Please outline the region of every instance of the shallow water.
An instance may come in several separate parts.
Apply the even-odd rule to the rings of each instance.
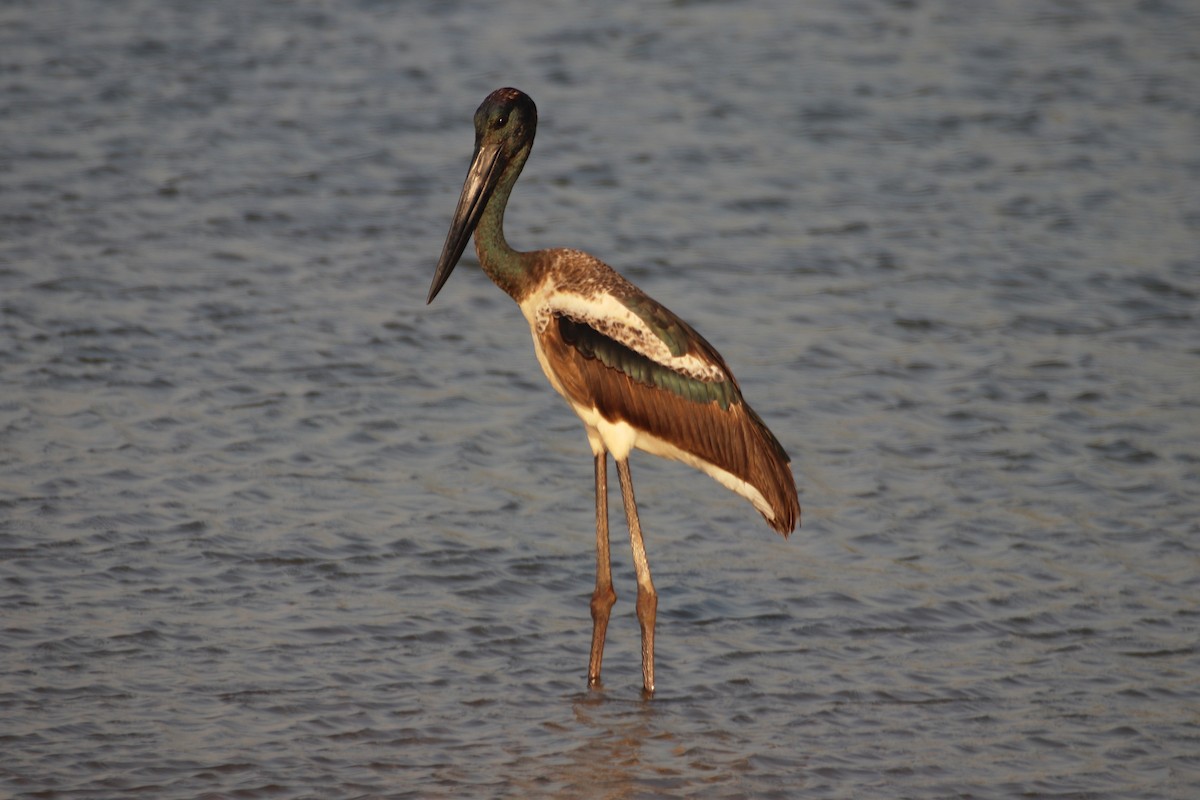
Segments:
[[[1014,797],[1193,797],[1200,786],[1199,296],[1200,292],[1200,15],[1185,3],[916,3],[610,4],[601,12],[523,1],[490,11],[449,3],[250,4],[121,1],[10,3],[0,7],[0,741],[0,793],[15,797]],[[540,376],[519,311],[466,260],[431,308],[423,301],[471,149],[471,114],[488,90],[511,83],[539,102],[540,135],[507,219],[515,246],[578,246],[604,258],[694,324],[723,351],[750,400],[794,456],[805,524],[785,543],[745,503],[688,468],[635,456],[633,467],[659,597],[658,696],[642,703],[630,555],[614,538],[617,594],[601,692],[584,690],[593,566],[591,459],[580,425]],[[613,477],[613,533],[623,526]]]

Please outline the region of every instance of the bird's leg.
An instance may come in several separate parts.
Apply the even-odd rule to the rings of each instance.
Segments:
[[[636,608],[641,629],[642,643],[643,695],[648,697],[654,693],[654,637],[657,603],[657,594],[652,581],[636,506],[631,476],[627,460],[615,459],[622,493],[625,512],[629,528],[634,562],[638,586]]]
[[[601,449],[595,456],[596,530],[596,583],[590,606],[593,620],[592,643],[588,671],[588,687],[599,687],[602,657],[611,609],[617,599],[612,584],[608,521],[607,452]]]

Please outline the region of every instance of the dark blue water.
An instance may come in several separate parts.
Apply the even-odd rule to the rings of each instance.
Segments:
[[[638,797],[1195,797],[1200,790],[1200,312],[1200,12],[1187,3],[619,3],[584,11],[572,3],[283,3],[30,0],[0,4],[0,796],[19,798]],[[805,525],[785,543],[744,502],[688,468],[635,455],[633,467],[659,599],[657,697],[641,701],[632,567],[613,508],[616,591],[603,691],[585,691],[594,559],[591,457],[579,423],[541,377],[520,312],[466,260],[431,308],[423,301],[472,146],[471,113],[491,88],[516,85],[539,102],[540,135],[507,217],[514,246],[578,246],[608,261],[695,325],[723,351],[751,401],[793,455]]]

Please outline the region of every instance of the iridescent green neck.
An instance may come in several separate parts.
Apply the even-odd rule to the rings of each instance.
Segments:
[[[502,174],[474,232],[476,251],[482,268],[494,283],[519,302],[528,287],[529,277],[523,253],[515,250],[507,243],[503,230],[503,219],[507,203],[514,185],[529,155],[528,147],[515,156]]]

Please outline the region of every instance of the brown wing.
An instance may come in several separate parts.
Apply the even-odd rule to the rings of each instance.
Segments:
[[[721,365],[726,380],[705,381],[679,372],[649,358],[581,321],[556,312],[538,339],[568,397],[582,406],[595,408],[607,421],[624,421],[702,461],[710,463],[752,485],[761,493],[775,514],[766,521],[785,537],[799,523],[800,507],[787,453],[755,412],[745,402],[735,381],[711,346],[696,334],[697,348]]]

